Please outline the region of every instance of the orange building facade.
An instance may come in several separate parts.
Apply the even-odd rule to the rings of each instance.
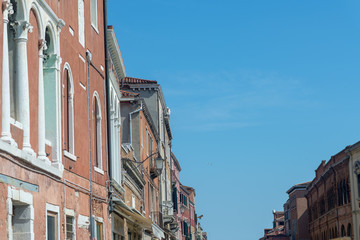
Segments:
[[[95,0],[88,1],[20,0],[2,1],[1,47],[0,62],[2,67],[0,116],[1,126],[0,153],[0,193],[0,231],[6,233],[7,239],[111,239],[107,199],[107,169],[106,130],[104,25],[103,2]]]

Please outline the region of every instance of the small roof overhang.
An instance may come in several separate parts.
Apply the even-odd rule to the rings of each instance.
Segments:
[[[152,221],[146,218],[140,213],[135,209],[128,207],[121,199],[117,198],[113,198],[113,202],[115,203],[114,211],[115,211],[119,214],[127,219],[132,222],[135,223],[143,228],[151,231],[153,229],[152,222]]]

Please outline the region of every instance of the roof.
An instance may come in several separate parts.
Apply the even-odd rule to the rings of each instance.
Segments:
[[[130,77],[126,77],[122,79],[122,83],[125,84],[157,84],[157,81],[153,80],[149,80],[137,78]]]
[[[178,169],[180,173],[181,169],[179,162],[176,157],[174,153],[172,152],[171,151],[171,156],[174,161],[174,162],[175,165]]]
[[[111,59],[115,67],[116,74],[119,76],[116,76],[120,79],[126,76],[126,71],[124,63],[122,56],[115,33],[113,27],[114,26],[108,26],[107,31],[107,42],[109,47],[108,50],[110,54]]]
[[[131,91],[120,90],[122,97],[136,97],[140,95],[139,93],[129,92]]]
[[[312,182],[310,181],[308,182],[297,184],[291,187],[286,193],[289,194],[295,190],[299,189],[303,189],[306,190],[307,186]]]
[[[196,193],[194,188],[188,186],[182,185],[182,186],[186,188],[189,193],[192,192],[194,192],[194,196],[196,196]]]

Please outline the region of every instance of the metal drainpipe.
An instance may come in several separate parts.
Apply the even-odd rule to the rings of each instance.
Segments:
[[[134,114],[142,110],[143,108],[142,101],[140,101],[141,105],[140,108],[130,113],[129,114],[129,119],[130,123],[129,121],[130,135],[130,144],[132,147],[132,114]]]
[[[103,0],[103,6],[104,28],[104,37],[105,59],[105,80],[106,102],[106,117],[107,127],[106,127],[108,131],[106,131],[107,137],[107,151],[108,165],[109,187],[108,191],[109,203],[109,214],[111,214],[113,210],[112,207],[112,183],[111,185],[112,179],[112,163],[111,154],[112,150],[111,139],[111,134],[109,130],[109,126],[111,125],[110,111],[109,106],[110,108],[110,94],[109,89],[110,85],[109,78],[109,66],[108,68],[109,62],[108,46],[107,41],[107,0]]]
[[[92,186],[92,165],[91,146],[91,119],[90,110],[91,112],[90,105],[90,93],[89,84],[90,86],[89,79],[89,73],[91,60],[92,56],[90,52],[88,51],[86,52],[87,68],[87,90],[88,110],[88,123],[89,143],[89,175],[90,195],[90,240],[92,240],[93,239],[95,235],[94,231],[93,212],[93,205]]]

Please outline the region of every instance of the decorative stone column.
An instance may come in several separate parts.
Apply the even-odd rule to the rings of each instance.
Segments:
[[[15,44],[16,48],[15,61],[16,80],[17,86],[16,90],[17,92],[16,97],[19,104],[18,112],[17,112],[19,120],[22,124],[23,128],[23,150],[27,152],[32,155],[36,153],[32,150],[30,142],[30,119],[29,96],[29,88],[28,73],[27,50],[27,36],[28,32],[32,32],[32,26],[26,21],[17,21],[14,25],[16,34],[15,35]]]
[[[43,68],[43,64],[44,58],[43,51],[47,49],[46,42],[44,39],[40,39],[39,42],[39,79],[38,100],[38,152],[38,157],[42,160],[49,165],[51,165],[51,163],[46,155],[45,148],[45,108],[44,89]]]
[[[12,139],[10,128],[10,113],[11,109],[10,102],[10,85],[9,66],[8,43],[8,25],[9,21],[8,16],[14,13],[12,5],[8,0],[2,2],[3,18],[3,54],[2,77],[2,126],[1,139],[6,142],[12,145],[17,146],[16,142]]]

